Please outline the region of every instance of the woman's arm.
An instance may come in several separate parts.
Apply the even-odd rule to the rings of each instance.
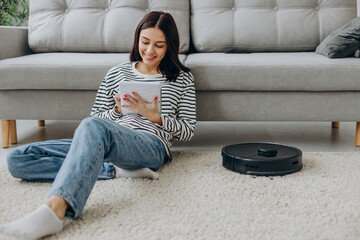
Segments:
[[[180,141],[190,141],[193,136],[195,131],[196,121],[196,101],[194,81],[193,77],[191,73],[184,73],[184,80],[186,84],[184,87],[180,100],[177,107],[177,112],[176,116],[168,115],[161,115],[163,129],[173,134],[176,139]]]
[[[116,89],[118,85],[113,77],[117,76],[118,68],[111,68],[103,80],[98,90],[95,101],[90,116],[94,116],[98,117],[107,118],[111,120],[115,120],[117,118],[121,117],[122,115],[120,111],[117,107],[116,103],[114,99],[114,94],[116,93]]]

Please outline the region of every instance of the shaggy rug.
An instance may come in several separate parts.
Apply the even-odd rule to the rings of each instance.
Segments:
[[[120,179],[97,182],[81,216],[75,220],[67,220],[63,232],[45,239],[302,239],[360,239],[360,153],[304,153],[303,158],[304,167],[300,172],[280,177],[256,177],[232,172],[222,167],[222,159],[219,152],[175,152],[173,162],[159,169],[160,180],[138,179]],[[45,183],[31,183],[12,178],[3,165],[0,169],[0,224],[16,219],[37,208],[43,200],[52,185]],[[0,239],[6,239],[6,236],[0,235]]]

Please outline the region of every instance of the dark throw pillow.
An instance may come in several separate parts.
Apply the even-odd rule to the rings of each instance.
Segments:
[[[358,17],[348,22],[348,23],[336,30],[326,37],[316,49],[316,53],[324,55],[330,58],[338,58],[349,57],[354,56],[355,52],[360,48],[360,17]]]

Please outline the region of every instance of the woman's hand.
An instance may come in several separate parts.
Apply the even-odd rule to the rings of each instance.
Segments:
[[[156,123],[162,125],[162,121],[160,116],[158,113],[158,98],[157,96],[154,98],[152,103],[146,102],[135,92],[132,92],[134,96],[134,97],[128,94],[124,95],[124,96],[123,100],[129,105],[122,105],[122,107],[126,108],[139,114],[150,120],[151,122]]]
[[[116,93],[114,97],[114,99],[116,103],[116,105],[115,112],[119,114],[121,113],[121,103],[120,94],[118,93]]]

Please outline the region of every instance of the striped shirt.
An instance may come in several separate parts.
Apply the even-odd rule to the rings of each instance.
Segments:
[[[171,161],[170,147],[174,138],[179,141],[189,141],[193,137],[196,124],[196,104],[194,80],[193,75],[189,72],[180,71],[180,72],[175,82],[166,81],[166,77],[161,74],[153,75],[145,75],[136,70],[135,66],[136,62],[127,62],[115,66],[110,69],[99,87],[93,107],[90,116],[100,117],[109,119],[117,123],[135,130],[140,130],[145,131],[155,136],[164,144],[169,161]],[[154,82],[159,82],[162,84],[161,91],[161,113],[162,125],[157,124],[138,114],[131,114],[123,115],[115,112],[116,103],[113,97],[119,90],[119,84],[121,81]]]

